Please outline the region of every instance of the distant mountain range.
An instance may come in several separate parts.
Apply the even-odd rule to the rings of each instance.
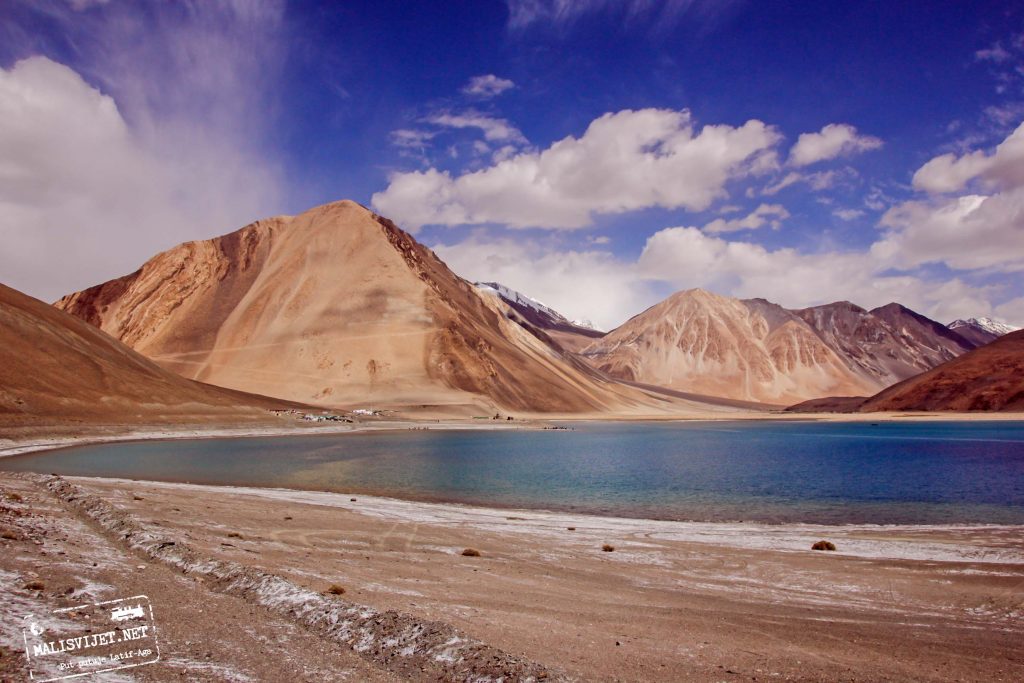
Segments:
[[[949,324],[949,328],[979,346],[986,344],[1000,337],[1020,329],[1004,322],[985,317],[980,318],[958,319]]]
[[[167,369],[189,379],[250,393],[327,406],[413,407],[457,414],[485,414],[493,409],[530,413],[597,413],[657,415],[752,408],[754,402],[776,407],[827,396],[867,396],[949,362],[996,337],[1003,328],[985,318],[957,321],[947,327],[895,303],[868,311],[847,301],[791,311],[764,299],[734,299],[698,289],[679,292],[606,333],[569,318],[526,295],[494,282],[469,283],[453,273],[437,256],[391,222],[348,200],[314,208],[298,216],[265,219],[218,238],[183,244],[153,257],[134,273],[61,298],[55,307],[92,325]]]

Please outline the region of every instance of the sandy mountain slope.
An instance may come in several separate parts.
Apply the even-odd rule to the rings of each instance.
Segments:
[[[286,407],[281,401],[241,393],[190,381],[166,370],[91,325],[8,287],[0,285],[0,426],[21,426],[39,424],[138,424],[225,421],[272,421],[267,409]]]
[[[878,390],[937,366],[973,348],[974,344],[939,324],[894,303],[869,311],[848,302],[837,302],[830,304],[793,311],[812,327],[826,344],[846,360],[849,366]]]
[[[839,356],[823,342],[804,321],[787,310],[763,300],[740,301],[698,289],[679,292],[631,319],[585,349],[582,354],[596,367],[615,377],[692,392],[743,400],[773,403],[794,402],[816,396],[840,394],[871,394],[875,387],[849,368]]]
[[[926,372],[892,386],[864,402],[860,407],[862,412],[919,410],[928,411],[1024,411],[1024,330],[1005,335],[988,344]]]
[[[475,411],[495,406],[521,412],[628,411],[652,402],[647,393],[609,381],[575,358],[568,357],[511,319],[507,307],[495,297],[481,296],[474,287],[454,274],[430,251],[387,220],[348,200],[311,209],[296,217],[268,218],[216,239],[184,244],[154,257],[132,274],[62,298],[56,306],[103,329],[171,371],[212,384],[305,402],[353,406],[463,406]]]
[[[521,293],[494,282],[475,283],[479,291],[499,298],[515,313],[517,321],[524,327],[541,330],[561,348],[573,352],[579,352],[595,340],[602,337],[604,333],[586,325],[570,320],[555,310]]]

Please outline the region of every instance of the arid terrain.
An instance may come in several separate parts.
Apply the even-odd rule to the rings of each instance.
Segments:
[[[240,680],[390,680],[419,667],[470,665],[483,644],[438,657],[428,636],[409,644],[405,655],[387,650],[387,624],[433,624],[431,633],[457,632],[467,643],[486,643],[493,661],[534,670],[550,680],[706,681],[739,680],[1017,681],[1024,677],[1024,654],[1018,646],[1024,633],[1024,535],[1018,527],[837,527],[675,523],[405,502],[364,496],[71,478],[72,487],[1,474],[4,536],[1,571],[11,599],[1,608],[6,612],[144,593],[150,596],[160,630],[161,662],[132,671],[134,680]],[[284,610],[257,581],[219,581],[201,568],[213,560],[283,578],[300,597],[338,607],[360,629],[372,628],[385,645],[353,646],[325,633],[299,605]],[[3,666],[10,676],[18,668],[16,621],[5,613]],[[812,552],[810,545],[821,538],[836,543],[836,552]],[[333,584],[344,589],[344,595],[322,597]],[[43,584],[37,591],[22,588],[33,579]],[[462,556],[465,548],[479,550],[479,557]]]

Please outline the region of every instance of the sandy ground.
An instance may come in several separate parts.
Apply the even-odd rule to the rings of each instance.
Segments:
[[[1024,681],[1024,527],[781,526],[660,522],[422,503],[341,494],[84,479],[68,479],[128,515],[149,532],[184,541],[202,556],[266,570],[319,594],[333,583],[346,587],[345,599],[378,611],[393,610],[428,622],[450,624],[469,637],[582,680],[675,681],[803,680],[826,681]],[[147,680],[388,680],[394,672],[246,599],[218,593],[204,583],[135,553],[39,486],[17,475],[0,474],[7,536],[0,558],[0,582],[11,599],[1,609],[8,612],[44,603],[58,606],[83,595],[110,597],[143,593],[150,595],[161,629],[162,662],[134,670],[132,678]],[[4,615],[2,668],[18,660],[9,615]],[[831,554],[809,550],[820,537],[833,541],[839,549]],[[35,575],[46,584],[41,592],[20,588]],[[461,555],[468,546],[480,551],[479,558]]]

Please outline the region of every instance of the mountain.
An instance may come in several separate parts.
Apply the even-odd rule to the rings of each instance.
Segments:
[[[895,303],[868,311],[849,302],[838,302],[794,311],[794,313],[809,324],[823,341],[843,358],[851,369],[873,386],[875,391],[932,368],[976,347],[974,343],[938,323]]]
[[[289,407],[281,401],[237,392],[190,381],[164,369],[103,332],[68,314],[8,287],[0,284],[0,425],[7,427],[80,423],[101,424],[273,421],[267,409]]]
[[[570,351],[578,352],[596,338],[600,338],[604,333],[597,330],[588,321],[576,321],[570,320],[550,307],[517,291],[495,282],[477,282],[476,287],[483,293],[500,298],[521,317],[517,321],[527,327],[533,327],[543,331],[561,347]]]
[[[798,310],[789,310],[763,299],[738,300],[699,290],[688,290],[673,295],[590,344],[581,352],[595,367],[623,380],[742,400],[782,403],[835,395],[866,396],[954,358],[977,346],[957,333],[895,302],[869,311],[846,301]]]
[[[834,394],[868,394],[874,391],[873,385],[850,368],[798,315],[764,300],[741,301],[697,289],[679,292],[632,318],[582,351],[591,364],[612,376],[626,380],[733,399],[774,403],[791,403],[805,398]]]
[[[1024,329],[1001,336],[994,341],[924,373],[897,384],[868,399],[859,406],[861,412],[886,411],[1024,411]]]
[[[977,347],[986,344],[1002,336],[1020,329],[1004,322],[985,317],[980,318],[958,319],[950,323],[947,327],[965,338],[971,340]]]
[[[436,256],[388,220],[349,200],[314,208],[295,217],[284,216],[259,221],[222,237],[183,244],[156,256],[132,274],[62,298],[55,306],[104,330],[165,367],[184,376],[225,387],[323,405],[432,407],[478,413],[498,407],[521,412],[625,411],[651,404],[650,394],[615,383],[550,343],[542,333],[521,326],[499,298],[485,295],[450,271]]]

